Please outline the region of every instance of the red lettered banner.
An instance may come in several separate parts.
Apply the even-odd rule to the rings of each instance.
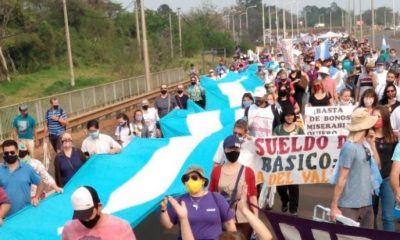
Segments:
[[[346,139],[346,136],[286,136],[284,137],[258,138],[255,141],[257,154],[261,156],[263,162],[262,166],[263,180],[268,186],[277,185],[306,184],[328,183],[329,179],[333,172],[334,167],[337,162],[340,150]]]

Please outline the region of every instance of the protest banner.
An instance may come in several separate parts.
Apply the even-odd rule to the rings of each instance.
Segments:
[[[333,171],[335,165],[338,160],[340,150],[346,139],[346,136],[289,136],[285,137],[281,137],[259,138],[255,139],[255,144],[257,153],[261,158],[263,162],[262,166],[262,170],[264,181],[268,186],[277,185],[306,184],[328,183]]]
[[[270,211],[264,211],[275,233],[276,239],[281,240],[287,239],[306,240],[321,240],[319,239],[329,240],[333,239],[347,240],[351,239],[356,240],[370,240],[393,239],[400,239],[400,234],[395,232],[391,232],[372,229],[361,228],[323,222],[314,221],[297,217],[274,213]]]
[[[320,136],[327,135],[347,135],[348,131],[346,128],[347,124],[351,122],[351,115],[354,109],[354,106],[327,106],[323,107],[305,107],[305,116],[304,121],[306,126],[304,127],[306,135]]]
[[[293,58],[293,40],[291,39],[283,39],[283,40],[279,42],[282,50],[285,62],[291,65],[294,63]]]

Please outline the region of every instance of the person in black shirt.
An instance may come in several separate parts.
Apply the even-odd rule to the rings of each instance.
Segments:
[[[185,93],[184,92],[184,86],[181,84],[180,83],[177,87],[177,94],[175,95],[175,99],[178,107],[180,108],[178,109],[187,109],[187,102],[189,98],[187,94]]]

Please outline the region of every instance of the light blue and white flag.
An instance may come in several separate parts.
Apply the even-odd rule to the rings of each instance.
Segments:
[[[320,60],[324,60],[327,59],[331,57],[329,49],[330,49],[330,44],[329,39],[327,39],[321,43],[320,44],[316,49],[315,56],[315,60],[322,59]]]

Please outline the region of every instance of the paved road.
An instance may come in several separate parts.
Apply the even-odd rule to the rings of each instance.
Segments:
[[[383,36],[385,36],[386,40],[386,42],[391,46],[389,47],[393,48],[397,49],[398,52],[400,52],[400,40],[396,39],[392,39],[389,37],[393,35],[393,31],[384,31],[386,32],[382,32],[375,34],[375,39],[376,47],[380,49],[382,42]],[[369,41],[372,41],[372,36],[370,36],[368,37]]]

